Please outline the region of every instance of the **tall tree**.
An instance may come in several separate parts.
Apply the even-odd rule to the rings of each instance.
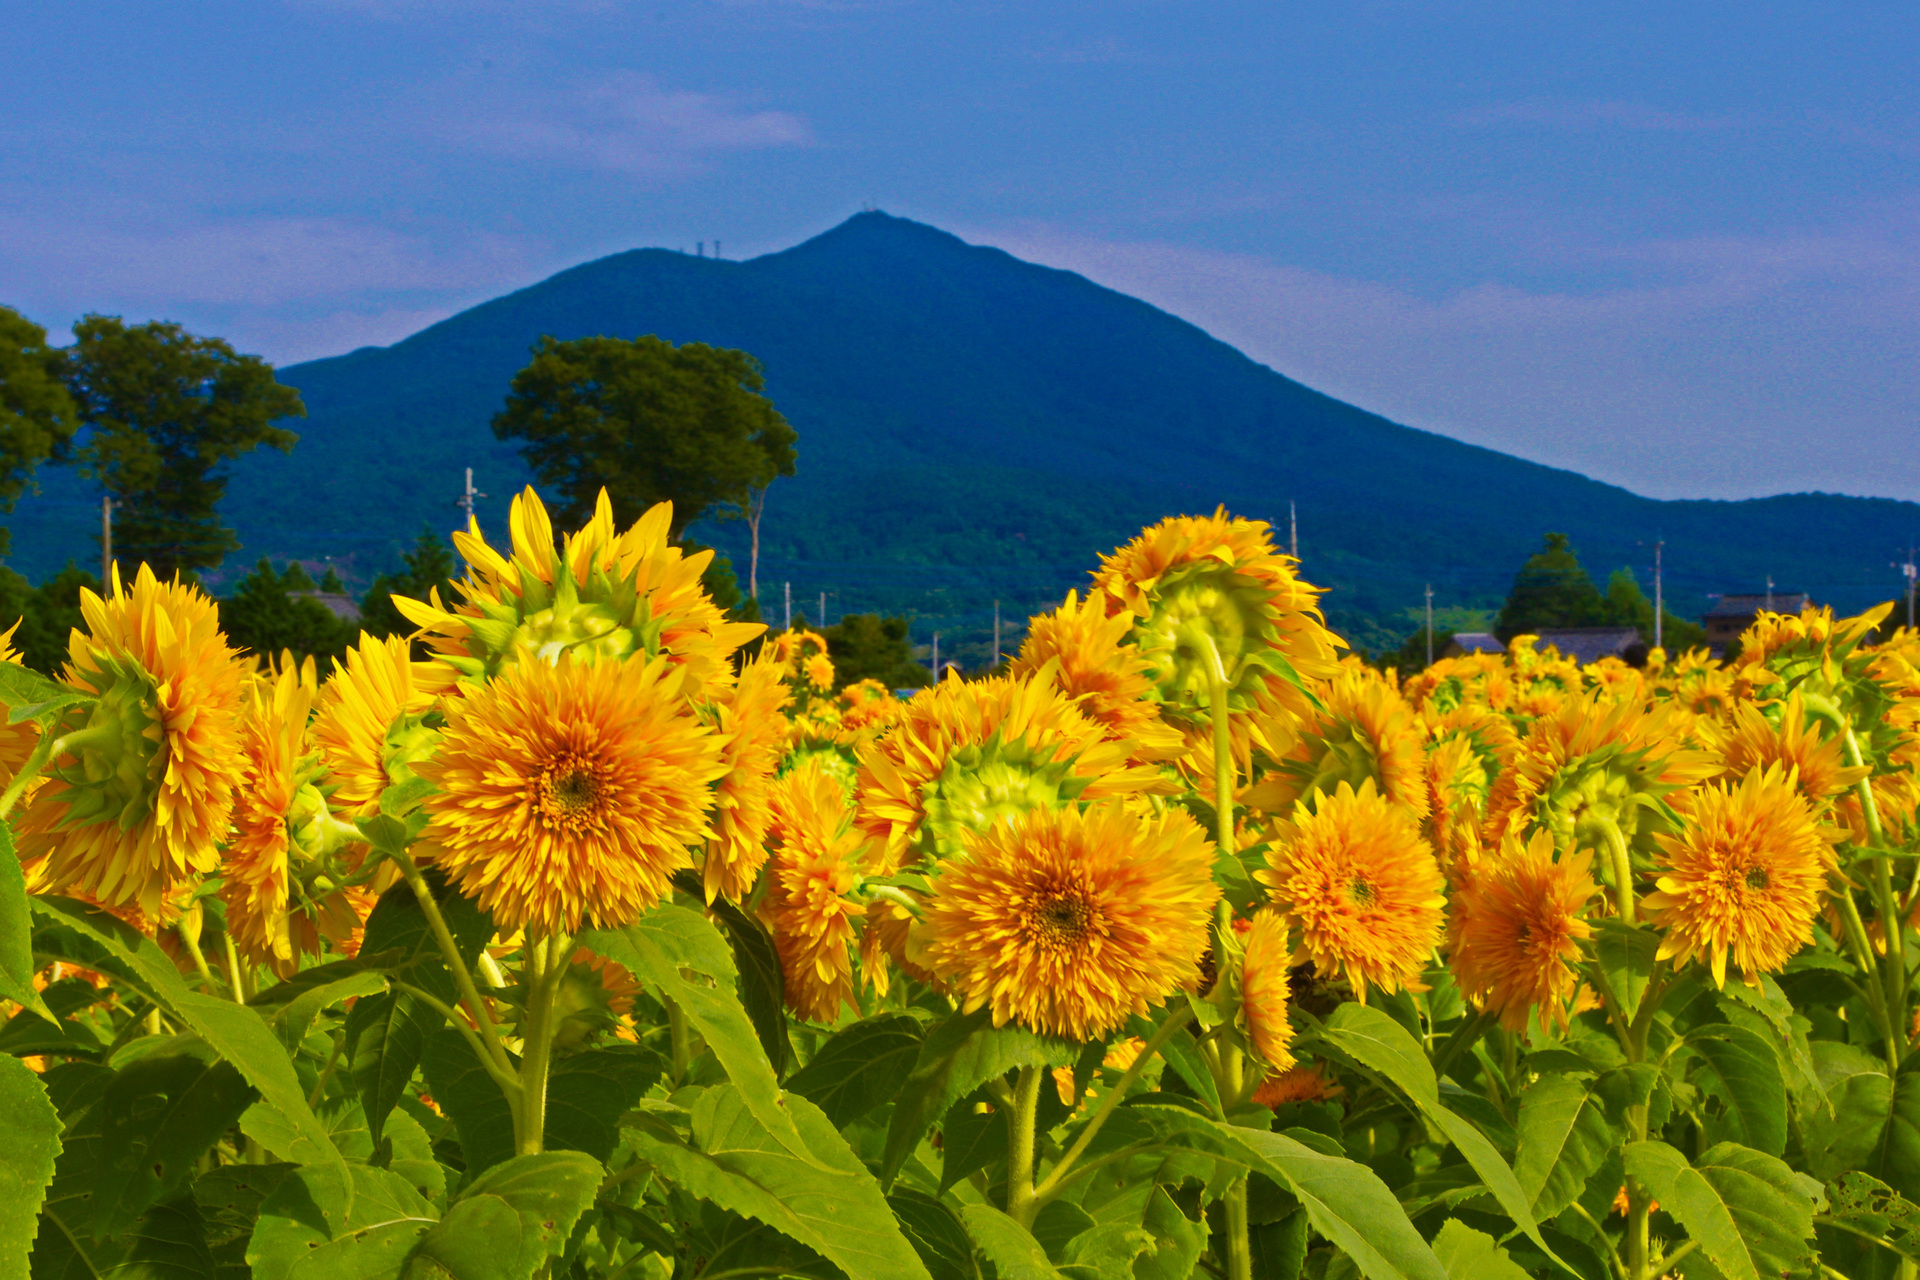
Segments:
[[[1496,625],[1496,634],[1503,640],[1543,628],[1597,625],[1606,621],[1606,603],[1595,583],[1581,565],[1565,533],[1547,533],[1541,550],[1528,559],[1516,575],[1512,589]]]
[[[411,551],[402,553],[402,570],[398,573],[384,573],[375,578],[359,605],[361,627],[376,637],[410,634],[417,629],[392,603],[392,596],[397,595],[424,601],[436,590],[444,603],[455,603],[464,598],[454,593],[453,584],[459,568],[449,537],[435,531],[430,524],[423,524]]]
[[[36,468],[45,461],[62,459],[79,421],[76,407],[62,380],[63,355],[47,345],[45,329],[12,309],[0,305],[0,515],[9,514],[26,489]],[[0,527],[0,555],[9,549],[9,532]]]
[[[492,423],[497,438],[524,440],[522,451],[540,481],[561,496],[560,524],[576,528],[590,517],[600,488],[608,490],[617,520],[626,524],[663,499],[674,502],[672,538],[717,506],[736,516],[750,512],[753,491],[794,473],[796,432],[763,394],[764,378],[758,362],[746,352],[694,343],[677,346],[651,335],[630,340],[596,336],[562,343],[547,335],[535,345],[531,362],[513,378],[505,407]]]
[[[215,566],[240,544],[233,531],[219,522],[216,510],[228,484],[224,464],[265,444],[289,452],[299,437],[274,422],[306,414],[298,392],[275,381],[273,367],[258,356],[237,354],[225,340],[192,336],[177,324],[157,322],[128,326],[119,317],[89,315],[75,326],[76,344],[66,352],[66,381],[91,435],[80,452],[84,473],[97,480],[119,506],[115,524],[116,553],[124,563],[148,562],[158,575]]]
[[[266,657],[290,649],[297,657],[342,657],[359,630],[355,622],[339,617],[315,596],[315,592],[341,586],[330,570],[327,582],[318,587],[298,562],[291,562],[284,571],[276,571],[269,559],[262,557],[251,574],[237,581],[231,594],[220,605],[220,623],[230,641],[238,647]]]
[[[915,688],[932,684],[932,674],[914,658],[907,617],[872,614],[847,614],[836,625],[823,629],[839,688],[872,677],[890,688]]]

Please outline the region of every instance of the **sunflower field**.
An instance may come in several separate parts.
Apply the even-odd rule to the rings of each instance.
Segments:
[[[141,571],[88,597],[60,680],[0,660],[0,1279],[698,1280],[783,1276],[883,1280],[1348,1280],[1912,1278],[1920,1252],[1920,818],[1920,635],[1822,611],[1759,617],[1728,664],[1696,653],[1582,667],[1520,637],[1507,654],[1445,660],[1402,681],[1348,657],[1265,524],[1218,515],[1166,520],[1103,559],[1087,588],[1040,618],[1005,672],[897,697],[870,682],[839,689],[821,638],[729,621],[700,588],[706,558],[673,547],[664,506],[620,531],[609,508],[561,540],[531,490],[514,502],[509,549],[464,532],[458,599],[396,600],[415,637],[361,640],[332,671],[237,653],[199,590]]]

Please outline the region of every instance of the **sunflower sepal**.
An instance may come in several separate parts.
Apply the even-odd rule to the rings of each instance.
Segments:
[[[405,854],[429,823],[428,814],[413,811],[402,818],[381,814],[355,820],[355,826],[376,854],[390,857]]]
[[[416,775],[411,775],[382,791],[378,801],[380,815],[396,819],[404,819],[415,812],[421,801],[439,790],[435,784]]]

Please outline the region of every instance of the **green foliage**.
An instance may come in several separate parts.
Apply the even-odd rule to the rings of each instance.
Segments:
[[[602,488],[608,491],[617,524],[624,527],[658,502],[673,502],[673,538],[716,506],[745,510],[750,491],[794,473],[796,433],[761,392],[765,384],[759,364],[745,352],[692,342],[679,347],[649,334],[632,340],[598,337],[562,342],[545,335],[534,345],[532,362],[514,376],[504,409],[492,419],[497,439],[527,441],[522,449],[537,478],[565,499],[556,517],[572,528],[585,523]]]
[[[262,558],[251,573],[239,580],[220,606],[221,624],[233,645],[262,656],[276,657],[290,649],[297,658],[314,657],[322,660],[342,657],[360,631],[356,622],[340,617],[314,596],[319,589],[297,560],[278,572],[267,558]]]
[[[874,614],[847,614],[838,623],[823,630],[839,687],[872,678],[893,689],[919,688],[932,684],[932,673],[915,659],[909,636],[909,619],[900,616],[884,617]]]
[[[290,452],[299,437],[274,422],[306,414],[298,392],[276,381],[272,367],[259,357],[238,354],[223,339],[194,337],[176,324],[158,322],[129,326],[117,317],[89,315],[74,325],[75,344],[66,354],[65,381],[90,435],[79,452],[83,473],[100,484],[119,506],[115,519],[115,551],[126,564],[148,563],[163,580],[177,571],[214,567],[241,545],[233,530],[220,523],[216,511],[228,484],[224,465],[263,445]]]
[[[1516,575],[1513,586],[1494,628],[1503,641],[1517,634],[1536,632],[1543,628],[1594,626],[1606,621],[1606,602],[1573,551],[1566,534],[1547,533],[1541,549],[1528,559]]]
[[[11,642],[24,664],[40,672],[54,673],[67,663],[69,634],[83,623],[79,599],[81,589],[100,591],[100,579],[69,562],[65,568],[36,587],[11,570],[0,566],[0,632],[17,623]]]
[[[61,460],[77,427],[78,411],[62,380],[62,357],[58,351],[47,346],[45,330],[9,307],[0,306],[0,516],[10,513],[30,484],[36,468],[49,460]],[[0,555],[9,548],[8,531],[0,527]]]
[[[376,577],[362,598],[359,607],[361,629],[377,638],[410,633],[416,629],[391,602],[395,595],[428,602],[436,591],[442,603],[453,603],[459,599],[452,586],[459,568],[449,538],[435,531],[431,525],[422,525],[411,549],[401,554],[402,568],[398,573],[384,573]]]

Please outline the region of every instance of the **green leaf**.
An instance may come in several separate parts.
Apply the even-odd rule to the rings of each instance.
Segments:
[[[680,1007],[703,1038],[753,1114],[781,1146],[806,1161],[813,1159],[782,1103],[782,1091],[735,990],[737,975],[729,945],[702,915],[672,902],[663,902],[636,921],[620,928],[587,931],[576,940],[577,944],[624,966],[637,978]],[[682,969],[691,969],[715,980],[715,987],[682,977]]]
[[[368,957],[393,955],[391,968],[415,970],[422,966],[444,972],[444,960],[428,919],[411,887],[402,881],[382,893],[366,923],[360,952]],[[428,868],[423,874],[452,937],[457,951],[470,967],[493,936],[496,928],[489,915],[473,900],[461,895],[436,868]]]
[[[1550,1222],[1578,1198],[1592,1174],[1600,1167],[1616,1140],[1599,1099],[1593,1096],[1593,1082],[1567,1075],[1549,1074],[1540,1076],[1520,1094],[1516,1127],[1519,1139],[1513,1169],[1538,1222]]]
[[[899,1091],[890,1122],[881,1167],[882,1183],[890,1186],[931,1125],[960,1098],[988,1080],[997,1078],[1020,1066],[1041,1068],[1073,1062],[1079,1046],[1048,1040],[1018,1027],[992,1028],[990,1011],[984,1008],[971,1014],[955,1014],[935,1026],[923,1040],[913,1071]]]
[[[1815,1178],[1830,1182],[1849,1169],[1867,1172],[1910,1199],[1920,1198],[1920,1069],[1903,1070],[1897,1081],[1889,1080],[1884,1063],[1853,1046],[1815,1040],[1811,1047],[1818,1074],[1824,1083],[1833,1120],[1809,1125],[1804,1135],[1808,1170]]]
[[[171,1013],[241,1072],[266,1102],[294,1126],[303,1139],[303,1148],[294,1154],[300,1163],[341,1161],[308,1102],[287,1053],[257,1011],[188,989],[171,959],[155,943],[108,914],[63,897],[48,896],[31,899],[35,910],[102,946],[141,980]]]
[[[619,1119],[665,1072],[668,1065],[656,1051],[638,1046],[623,1045],[580,1052],[554,1061],[549,1076],[544,1141],[546,1149],[585,1153],[603,1162],[610,1158],[619,1136]]]
[[[991,1100],[983,1089],[970,1094],[949,1108],[941,1123],[941,1172],[938,1190],[941,1194],[973,1173],[1005,1158],[1009,1148],[1006,1116],[993,1108]],[[990,1109],[980,1111],[982,1103]]]
[[[1783,1154],[1786,1140],[1786,1093],[1777,1055],[1766,1040],[1751,1030],[1729,1024],[1711,1024],[1693,1029],[1685,1038],[1687,1047],[1697,1056],[1702,1068],[1693,1076],[1724,1103],[1724,1109],[1709,1127],[1708,1138],[1733,1141],[1776,1156]]]
[[[362,970],[346,972],[325,981],[301,984],[300,989],[278,1007],[270,1020],[276,1034],[289,1053],[296,1053],[323,1011],[350,998],[366,998],[385,991],[388,980],[383,973]],[[249,1004],[259,1007],[257,999]]]
[[[977,1270],[973,1261],[973,1247],[960,1221],[946,1204],[918,1190],[901,1186],[885,1197],[904,1235],[927,1268],[932,1280],[977,1280]]]
[[[491,1168],[467,1186],[439,1224],[420,1237],[412,1261],[431,1263],[456,1280],[526,1280],[549,1258],[561,1255],[577,1220],[593,1201],[605,1171],[599,1161],[579,1152],[553,1151],[519,1156]]]
[[[1468,1227],[1456,1219],[1448,1219],[1434,1238],[1432,1250],[1445,1268],[1450,1280],[1527,1280],[1527,1273],[1515,1263],[1490,1235]]]
[[[1733,1015],[1735,1008],[1749,1011],[1766,1024],[1769,1033],[1767,1037],[1780,1062],[1783,1077],[1790,1082],[1790,1092],[1818,1087],[1818,1076],[1812,1058],[1806,1030],[1808,1023],[1795,1010],[1791,1002],[1771,975],[1758,974],[1759,988],[1738,982],[1719,993],[1720,1002],[1729,1015],[1729,1021],[1740,1021]]]
[[[514,1156],[514,1129],[511,1108],[499,1084],[488,1074],[464,1036],[452,1027],[444,1027],[428,1039],[420,1064],[434,1101],[453,1122],[459,1134],[461,1150],[468,1170],[475,1174]]]
[[[1852,1171],[1842,1174],[1829,1185],[1830,1212],[1815,1218],[1816,1223],[1837,1228],[1872,1242],[1903,1257],[1920,1261],[1920,1207],[1869,1174]]]
[[[55,1018],[32,983],[38,965],[33,956],[31,915],[22,867],[16,855],[11,827],[0,820],[0,997],[11,1000],[51,1021]]]
[[[194,1198],[187,1193],[152,1206],[141,1218],[128,1238],[125,1260],[114,1273],[115,1280],[166,1280],[208,1277],[214,1273],[216,1264],[205,1235],[203,1217]]]
[[[740,980],[740,995],[745,1009],[777,1078],[784,1077],[793,1065],[795,1056],[789,1036],[784,991],[784,976],[773,940],[765,927],[722,896],[708,904],[708,912],[718,920],[729,941]],[[698,873],[687,869],[674,877],[677,888],[697,899],[705,894]]]
[[[1593,947],[1602,972],[1615,997],[1619,1000],[1623,1014],[1630,1020],[1635,1016],[1647,987],[1660,939],[1652,930],[1611,918],[1594,922]]]
[[[255,1280],[399,1280],[411,1249],[438,1221],[438,1214],[405,1180],[389,1170],[359,1165],[305,1166],[288,1175],[260,1205],[258,1220],[245,1255]]]
[[[1196,1147],[1274,1179],[1301,1200],[1313,1228],[1347,1254],[1370,1280],[1440,1280],[1446,1273],[1384,1182],[1369,1168],[1342,1157],[1326,1155],[1284,1135],[1223,1124],[1183,1108],[1146,1103],[1129,1109],[1144,1115],[1155,1115]]]
[[[361,1099],[371,1132],[377,1139],[389,1114],[405,1093],[419,1064],[428,1037],[446,1021],[440,1012],[406,992],[391,991],[361,998],[347,1016],[344,1031],[349,1075]]]
[[[1775,1157],[1732,1143],[1719,1143],[1705,1152],[1691,1166],[1683,1154],[1662,1141],[1643,1141],[1630,1144],[1625,1151],[1625,1169],[1686,1231],[1726,1280],[1757,1280],[1817,1269],[1810,1242],[1813,1235],[1813,1204],[1799,1177]]]
[[[149,1207],[183,1189],[196,1171],[197,1162],[254,1101],[256,1093],[229,1062],[210,1064],[184,1054],[139,1059],[118,1073],[86,1116],[85,1127],[98,1135],[98,1157],[87,1171],[86,1189],[92,1209],[90,1221],[69,1223],[98,1236],[118,1235]]]
[[[0,706],[7,708],[7,724],[18,724],[30,719],[40,722],[44,728],[50,728],[54,720],[69,707],[87,705],[97,701],[96,697],[50,679],[18,663],[0,663]]]
[[[690,1146],[650,1127],[629,1130],[625,1138],[639,1157],[656,1167],[664,1178],[694,1196],[766,1223],[824,1256],[855,1280],[927,1277],[927,1269],[900,1230],[878,1184],[821,1111],[801,1096],[789,1095],[785,1101],[796,1131],[816,1158],[803,1162],[761,1125],[734,1084],[701,1089],[689,1102]]]
[[[1159,1052],[1178,1077],[1207,1108],[1211,1114],[1220,1115],[1224,1110],[1212,1072],[1201,1058],[1197,1041],[1190,1028],[1182,1028],[1166,1041]],[[1127,1034],[1149,1041],[1157,1031],[1155,1024],[1143,1017],[1136,1017],[1128,1026]]]
[[[258,1219],[261,1203],[296,1168],[291,1164],[280,1163],[264,1165],[250,1164],[224,1165],[196,1179],[192,1193],[202,1218],[204,1234],[214,1265],[214,1275],[221,1280],[248,1280],[250,1272],[244,1256]]]
[[[1355,1060],[1386,1077],[1408,1095],[1428,1119],[1441,1130],[1467,1160],[1506,1213],[1550,1259],[1566,1267],[1542,1237],[1531,1207],[1534,1199],[1485,1135],[1468,1121],[1440,1103],[1435,1073],[1420,1045],[1393,1017],[1368,1006],[1348,1001],[1337,1007],[1319,1032],[1320,1038]]]
[[[912,1072],[922,1041],[920,1022],[906,1014],[890,1014],[864,1020],[848,1026],[821,1045],[810,1062],[787,1080],[787,1088],[817,1104],[836,1126],[843,1127],[894,1098]]]
[[[1164,1187],[1156,1187],[1150,1195],[1141,1224],[1152,1238],[1152,1246],[1133,1261],[1134,1280],[1185,1280],[1194,1274],[1199,1257],[1206,1247],[1208,1234],[1205,1220],[1190,1220],[1173,1201]]]
[[[1031,1233],[998,1208],[985,1204],[969,1204],[960,1207],[960,1217],[968,1233],[981,1253],[994,1267],[999,1280],[1063,1280],[1040,1244]]]
[[[1267,1280],[1295,1280],[1300,1274],[1307,1255],[1309,1216],[1304,1208],[1299,1208],[1279,1220],[1252,1226],[1249,1241],[1253,1274]]]
[[[44,1196],[54,1176],[56,1161],[62,1150],[60,1117],[39,1076],[15,1057],[0,1057],[0,1280],[27,1280],[28,1256],[35,1237],[37,1220]]]

